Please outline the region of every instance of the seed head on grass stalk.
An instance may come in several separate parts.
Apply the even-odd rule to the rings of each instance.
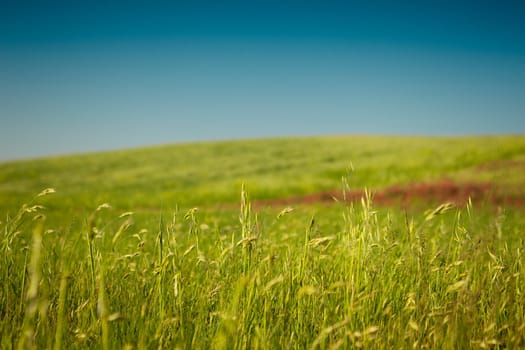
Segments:
[[[187,212],[184,217],[185,220],[189,222],[190,227],[188,232],[189,236],[194,236],[195,238],[197,251],[199,252],[199,226],[197,220],[196,213],[198,212],[198,208],[194,207],[187,211]]]
[[[53,194],[57,192],[56,191],[54,188],[47,188],[45,189],[39,193],[36,197],[40,197],[45,196],[49,194]]]
[[[158,308],[159,311],[160,325],[158,326],[162,328],[162,323],[164,322],[165,312],[165,281],[166,269],[168,264],[167,257],[164,256],[164,246],[165,236],[164,232],[168,230],[167,229],[164,223],[162,213],[161,214],[159,222],[158,247],[158,264],[156,269],[157,281]],[[193,219],[192,225],[196,224],[194,217]]]
[[[436,217],[443,214],[444,213],[455,207],[453,203],[448,202],[440,205],[432,211],[428,211],[425,217],[425,221],[430,221]]]
[[[349,167],[347,170],[347,176],[343,176],[341,177],[342,187],[342,194],[343,202],[346,203],[347,201],[347,195],[350,191],[349,179],[352,175],[354,171],[354,167],[352,163],[350,163]]]
[[[249,200],[248,194],[245,189],[245,185],[242,183],[241,191],[240,212],[239,216],[239,220],[241,224],[241,232],[242,232],[241,236],[242,240],[243,240],[251,236],[251,204]]]
[[[32,200],[27,203],[23,204],[16,214],[13,218],[7,217],[6,221],[3,228],[3,235],[1,244],[2,246],[3,254],[5,258],[7,263],[8,254],[11,250],[11,246],[15,238],[20,234],[19,230],[23,222],[23,218],[28,214],[37,214],[46,207],[38,204],[33,204],[38,198],[52,194],[57,192],[52,188],[47,188],[34,197]]]
[[[120,226],[115,234],[112,239],[112,244],[115,245],[120,236],[126,231],[133,225],[133,221],[131,217],[130,217],[133,213],[129,212],[121,215],[118,217],[120,218],[128,216],[128,217]]]
[[[294,211],[294,208],[290,207],[287,207],[285,208],[278,213],[277,218],[278,219],[279,219],[285,215]]]
[[[253,215],[251,205],[248,194],[245,188],[244,184],[242,184],[241,191],[240,210],[239,217],[239,221],[241,225],[241,240],[237,244],[237,246],[242,245],[243,249],[243,267],[245,270],[249,269],[251,262],[251,256],[253,249],[254,249],[259,237],[254,233],[254,228],[252,220],[254,220],[257,226],[257,215]]]
[[[96,208],[87,219],[87,226],[86,237],[88,246],[91,277],[91,300],[95,301],[96,287],[95,259],[96,250],[95,252],[94,241],[98,234],[100,233],[96,226],[96,214],[102,210],[112,208],[108,203],[103,203]],[[92,318],[95,319],[94,303],[93,301],[92,314]]]
[[[310,220],[309,224],[306,230],[305,231],[305,237],[302,260],[300,260],[299,273],[300,278],[302,279],[305,277],[305,273],[306,265],[308,259],[308,255],[310,244],[309,245],[310,239],[315,227],[315,218],[313,215]]]

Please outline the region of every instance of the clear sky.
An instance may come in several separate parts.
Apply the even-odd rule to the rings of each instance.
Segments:
[[[0,160],[198,140],[321,134],[412,134],[433,135],[525,133],[525,2],[507,0],[375,1],[286,0],[276,1],[96,1],[20,1],[2,2],[0,14]]]

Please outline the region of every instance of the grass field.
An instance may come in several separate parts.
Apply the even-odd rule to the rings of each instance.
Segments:
[[[450,179],[459,183],[491,183],[491,190],[510,197],[525,198],[525,136],[463,137],[338,137],[291,138],[198,143],[0,163],[0,219],[2,260],[0,275],[4,282],[0,290],[0,336],[2,348],[114,348],[257,349],[416,348],[451,349],[474,348],[525,348],[525,281],[523,228],[525,209],[520,206],[496,206],[487,201],[458,206],[422,200],[412,207],[374,205],[373,193],[389,186]],[[360,201],[287,205],[256,205],[260,201],[341,189],[372,188],[372,195]]]

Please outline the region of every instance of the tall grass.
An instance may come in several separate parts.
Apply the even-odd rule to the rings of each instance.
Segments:
[[[446,203],[424,213],[409,213],[375,208],[370,194],[360,203],[340,203],[328,208],[276,208],[256,211],[251,205],[247,191],[242,187],[239,212],[208,212],[194,208],[185,213],[175,212],[171,221],[156,218],[156,225],[136,227],[131,212],[117,213],[107,205],[99,206],[86,220],[81,232],[72,232],[62,227],[45,230],[38,197],[14,216],[1,222],[1,247],[4,254],[0,272],[3,283],[0,299],[0,335],[2,348],[120,348],[253,349],[422,348],[442,349],[491,348],[521,348],[525,346],[525,277],[522,228],[510,210],[486,214],[471,205],[460,209]]]

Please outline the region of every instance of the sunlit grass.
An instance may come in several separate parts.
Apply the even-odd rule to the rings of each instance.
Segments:
[[[375,207],[372,190],[391,185],[446,178],[469,182],[490,182],[509,195],[523,195],[525,179],[519,170],[524,166],[525,140],[522,136],[435,138],[353,136],[230,141],[182,145],[4,163],[0,165],[0,279],[0,348],[52,348],[149,349],[153,348],[226,349],[448,348],[525,348],[523,229],[525,222],[522,207],[495,207],[481,203],[459,208],[446,203],[428,203],[423,199],[410,209]],[[341,187],[341,177],[345,189],[370,188],[369,196],[360,203],[344,203],[262,207],[256,200],[314,193]]]
[[[266,349],[285,348],[318,349],[355,348],[431,348],[435,349],[486,348],[520,348],[525,346],[525,313],[522,219],[518,211],[475,207],[458,208],[444,203],[426,212],[407,214],[401,211],[375,208],[370,197],[357,204],[338,204],[331,207],[310,207],[253,209],[246,188],[241,189],[240,209],[217,211],[194,208],[182,211],[155,213],[146,224],[134,222],[134,213],[120,211],[105,204],[98,206],[86,216],[79,230],[69,230],[67,222],[54,228],[46,218],[61,214],[39,206],[60,198],[48,190],[12,217],[7,216],[0,225],[3,257],[0,273],[2,279],[0,335],[2,348],[169,348]]]

